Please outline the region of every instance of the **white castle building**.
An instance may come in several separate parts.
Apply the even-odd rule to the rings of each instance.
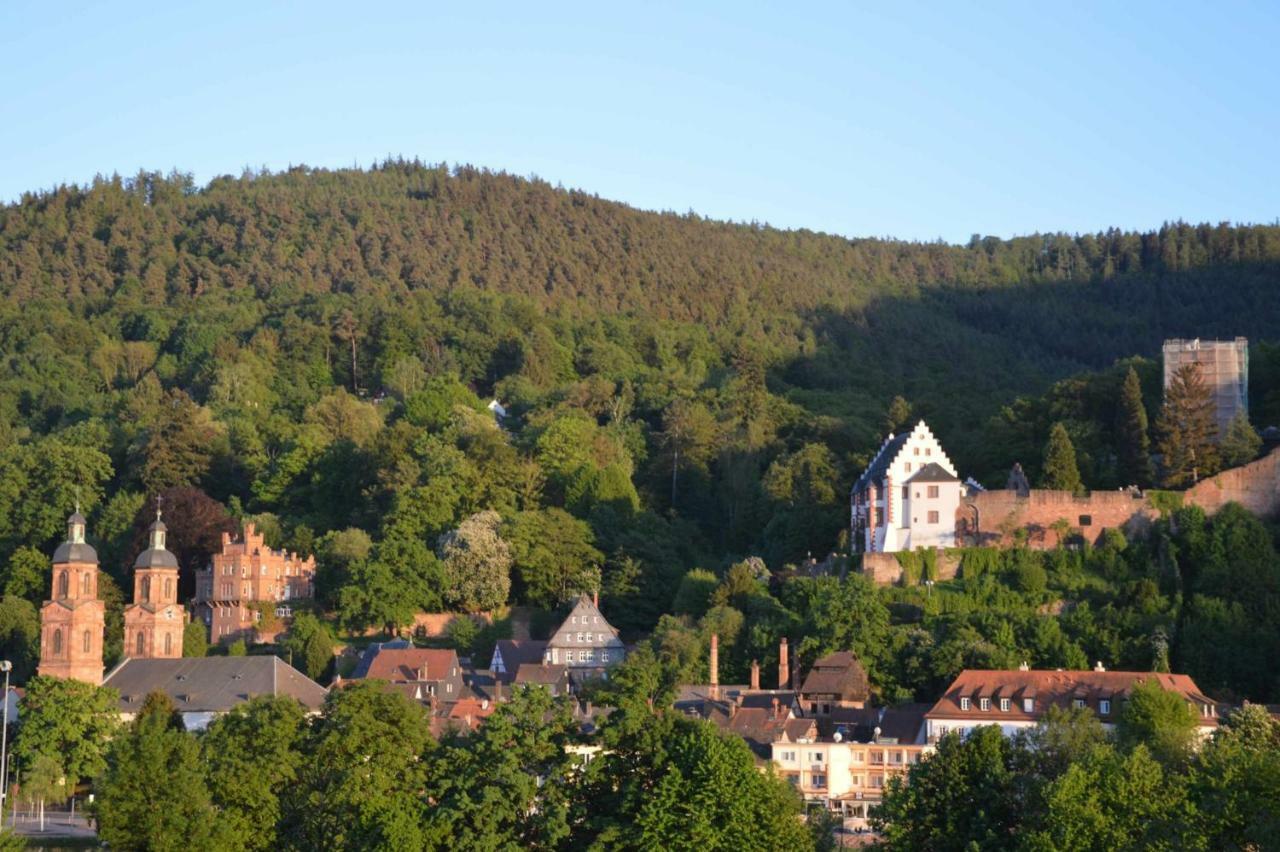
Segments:
[[[910,432],[898,435],[890,434],[851,491],[851,525],[853,548],[865,552],[893,552],[927,548],[954,547],[956,542],[956,515],[964,489],[953,464],[925,423],[921,420]]]

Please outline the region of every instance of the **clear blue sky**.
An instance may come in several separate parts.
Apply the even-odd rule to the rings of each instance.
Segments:
[[[12,201],[22,192],[139,168],[192,171],[199,182],[248,167],[367,165],[389,154],[468,163],[540,177],[635,205],[846,234],[963,241],[970,235],[1156,227],[1164,220],[1272,222],[1280,215],[1280,4],[1199,3],[729,3],[239,3],[7,3],[0,10],[0,200]]]

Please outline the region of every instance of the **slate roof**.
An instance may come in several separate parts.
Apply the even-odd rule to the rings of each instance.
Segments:
[[[867,701],[870,697],[870,688],[868,676],[853,652],[844,651],[831,654],[816,661],[806,677],[800,692],[803,697],[812,694],[833,695],[841,700],[856,701]]]
[[[880,729],[879,737],[881,741],[893,740],[900,744],[916,744],[921,736],[926,714],[931,708],[930,704],[908,703],[882,708],[832,708],[830,724],[831,730],[823,732],[826,737],[839,730],[847,740],[868,743],[876,741],[876,728]]]
[[[509,683],[513,680],[520,666],[526,664],[541,664],[543,660],[547,642],[540,640],[499,640],[495,647],[495,654],[500,654],[505,670],[504,680]]]
[[[148,693],[158,690],[166,693],[180,712],[226,712],[241,703],[260,695],[290,696],[297,699],[309,710],[320,710],[328,691],[274,655],[266,656],[184,658],[180,659],[125,659],[105,677],[103,686],[115,689],[120,693],[120,709],[122,713],[137,713]]]
[[[374,678],[395,682],[414,682],[423,680],[419,672],[424,665],[427,669],[427,680],[440,680],[459,675],[460,667],[456,652],[450,649],[410,648],[393,648],[375,644],[365,651],[351,676],[353,679]]]
[[[770,760],[772,743],[786,736],[793,741],[803,737],[811,738],[816,737],[817,727],[814,719],[800,719],[792,718],[788,707],[780,704],[777,708],[744,707],[736,708],[731,705],[714,710],[708,718],[711,722],[724,731],[741,737],[758,759]]]
[[[569,681],[567,666],[563,665],[539,664],[535,665],[526,663],[521,665],[515,679],[515,684],[537,684],[551,686],[567,686]]]
[[[935,462],[931,462],[907,479],[907,483],[959,482],[959,478]]]
[[[1147,672],[1044,670],[963,670],[926,715],[931,719],[959,719],[990,723],[1009,721],[1037,721],[1051,705],[1068,708],[1079,698],[1105,722],[1116,721],[1122,708],[1121,703],[1139,683],[1154,680],[1165,690],[1177,693],[1197,706],[1198,725],[1217,726],[1218,718],[1202,714],[1202,707],[1209,706],[1216,712],[1217,702],[1203,694],[1189,675]],[[1108,715],[1102,715],[1099,702],[1104,699],[1111,701]],[[1000,698],[1011,698],[1009,711],[1000,711]],[[1035,699],[1032,712],[1025,712],[1023,699]],[[989,710],[983,711],[980,707],[980,698],[990,698]],[[970,699],[969,710],[961,710],[960,700],[965,697]]]
[[[98,557],[94,548],[87,543],[79,542],[64,541],[56,549],[53,558],[53,564],[81,563],[92,564],[98,564]]]
[[[891,437],[881,448],[868,467],[855,483],[853,491],[858,492],[864,490],[867,485],[881,480],[890,465],[907,442],[910,436],[910,431]]]

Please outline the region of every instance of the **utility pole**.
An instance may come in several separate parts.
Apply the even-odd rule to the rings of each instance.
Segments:
[[[0,664],[0,671],[3,671],[5,682],[4,686],[3,727],[0,731],[0,821],[2,821],[3,808],[5,800],[8,794],[7,777],[8,758],[7,745],[7,737],[9,702],[9,683],[12,664],[10,660],[2,660]]]

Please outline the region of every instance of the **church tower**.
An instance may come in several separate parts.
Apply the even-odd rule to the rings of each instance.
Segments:
[[[75,679],[98,685],[103,679],[104,604],[98,597],[98,559],[95,549],[85,542],[85,520],[78,510],[68,519],[68,538],[57,549],[53,558],[51,599],[43,604],[41,612],[41,640],[38,675]]]
[[[165,548],[166,527],[161,520],[161,514],[158,509],[155,522],[151,525],[149,547],[139,555],[134,564],[134,603],[124,610],[124,655],[133,659],[154,658],[181,658],[186,611],[177,603],[178,565],[175,555]]]

